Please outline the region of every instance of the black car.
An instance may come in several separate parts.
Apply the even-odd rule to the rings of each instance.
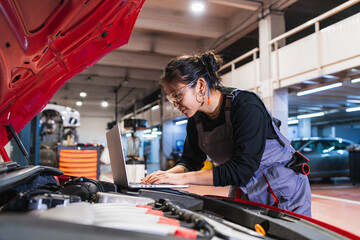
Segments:
[[[340,138],[303,138],[301,139],[294,139],[291,143],[292,146],[310,160],[308,164],[310,168],[309,178],[318,178],[329,179],[332,177],[349,177],[349,153],[347,149],[352,145],[354,145],[354,142]]]

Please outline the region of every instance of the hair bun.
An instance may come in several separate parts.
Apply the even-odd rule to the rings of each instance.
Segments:
[[[222,60],[220,56],[219,55],[215,55],[213,51],[208,51],[204,53],[199,57],[201,58],[208,69],[208,71],[210,71],[215,73],[221,68],[222,64]]]

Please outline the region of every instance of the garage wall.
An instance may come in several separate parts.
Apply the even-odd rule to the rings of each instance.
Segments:
[[[319,34],[314,33],[282,48],[278,50],[280,87],[287,86],[326,74],[329,74],[359,65],[360,57],[360,30],[359,26],[360,22],[360,12],[348,18],[338,22],[330,26],[320,30]],[[272,66],[273,76],[276,76],[276,52],[272,52]],[[317,69],[321,67],[320,71]]]
[[[300,138],[299,133],[298,125],[292,125],[288,126],[288,135],[287,135],[289,140],[292,140],[296,138]],[[323,135],[319,135],[318,127],[314,126],[316,127],[311,127],[311,136],[306,136],[309,137],[318,137]]]
[[[288,139],[291,140],[292,140],[299,137],[298,134],[298,129],[297,125],[290,125],[288,128]]]
[[[222,76],[222,83],[223,85],[246,90],[250,90],[255,91],[257,86],[260,81],[260,61],[261,60],[257,59],[256,60],[243,65],[237,69],[233,72],[230,72]]]
[[[106,146],[107,146],[105,132],[106,134],[107,123],[115,120],[111,117],[104,117],[88,116],[84,115],[86,116],[81,116],[81,123],[80,127],[77,128],[77,133],[79,136],[79,142],[82,143],[100,143]]]
[[[350,140],[357,143],[360,143],[360,125],[343,125],[341,126],[337,126],[335,129],[335,133],[337,137],[339,137]]]
[[[283,47],[276,51],[272,51],[271,56],[271,72],[272,79],[268,80],[273,82],[273,90],[289,86],[303,81],[346,69],[353,67],[358,66],[360,61],[360,12],[321,30],[318,34],[314,33],[297,41]],[[261,68],[258,65],[258,59],[257,59],[223,75],[224,83],[229,86],[237,87],[249,90],[253,90],[259,86],[254,86],[260,75]],[[264,93],[269,84],[267,80],[259,82],[261,91]],[[278,75],[279,79],[276,79]]]

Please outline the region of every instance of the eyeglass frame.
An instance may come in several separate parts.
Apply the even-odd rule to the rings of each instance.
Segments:
[[[175,103],[179,104],[183,99],[184,94],[182,94],[186,89],[194,86],[197,81],[198,80],[195,80],[177,90],[176,91],[174,90],[172,94],[166,95],[167,100],[171,103],[173,104]],[[173,95],[177,95],[180,94],[181,92],[181,96],[177,98]]]

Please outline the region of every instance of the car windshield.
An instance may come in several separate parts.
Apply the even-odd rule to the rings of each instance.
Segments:
[[[308,142],[308,140],[298,140],[296,141],[292,141],[291,144],[294,148],[294,149],[298,150],[300,148]]]

